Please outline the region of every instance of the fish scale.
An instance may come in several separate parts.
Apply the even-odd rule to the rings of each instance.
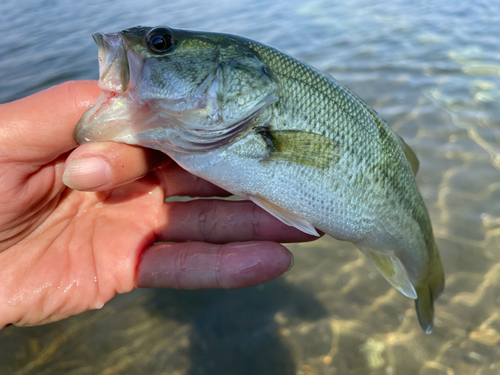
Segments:
[[[418,161],[414,153],[367,104],[328,75],[271,47],[239,36],[173,29],[166,27],[138,27],[111,34],[94,33],[99,49],[99,58],[110,66],[102,66],[100,86],[104,93],[94,106],[83,115],[74,133],[78,142],[113,140],[158,149],[168,154],[183,168],[243,198],[251,200],[287,224],[311,234],[317,234],[316,228],[338,239],[353,242],[394,287],[415,301],[419,324],[429,334],[433,329],[434,302],[444,287],[444,276],[428,213],[415,181]],[[124,72],[119,69],[129,66],[141,68]],[[119,76],[104,78],[105,72],[112,72]],[[106,53],[115,53],[116,59],[106,59]]]

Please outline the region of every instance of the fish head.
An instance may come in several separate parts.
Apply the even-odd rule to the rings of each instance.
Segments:
[[[98,45],[99,71],[99,86],[102,90],[102,94],[93,107],[86,111],[75,128],[75,138],[78,143],[97,141],[116,141],[158,149],[169,154],[195,152],[202,152],[221,147],[246,130],[253,119],[257,117],[272,103],[278,101],[278,86],[268,68],[251,48],[251,44],[244,38],[223,34],[175,30],[168,27],[143,27],[139,26],[114,33],[96,33],[92,36]]]

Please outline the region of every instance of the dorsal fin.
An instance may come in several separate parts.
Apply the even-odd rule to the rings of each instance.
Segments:
[[[414,176],[417,174],[419,167],[419,162],[417,157],[413,151],[399,135],[394,132],[398,140],[404,151],[406,157],[408,161]],[[359,101],[362,106],[372,115],[374,120],[380,127],[382,123],[386,124],[384,120],[381,119],[376,111],[372,108],[362,99],[349,89],[344,86],[342,86],[346,91]]]
[[[400,136],[396,134],[397,137],[404,151],[406,157],[409,163],[414,176],[417,174],[419,167],[419,161],[417,157],[413,151]]]

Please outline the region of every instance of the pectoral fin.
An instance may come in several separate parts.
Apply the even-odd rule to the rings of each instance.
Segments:
[[[413,299],[417,299],[417,294],[414,287],[409,279],[407,272],[402,264],[396,256],[385,254],[379,251],[371,249],[361,248],[361,249],[369,259],[382,274],[388,282],[406,296]]]
[[[320,237],[316,230],[309,221],[289,211],[282,208],[277,205],[266,200],[262,198],[253,196],[249,196],[250,200],[274,216],[287,225],[292,226],[296,228],[305,233]]]
[[[313,166],[320,168],[326,168],[337,162],[339,158],[339,150],[336,142],[322,135],[314,133],[294,130],[271,130],[265,127],[259,127],[254,130],[263,137],[269,146],[270,151],[266,161],[284,161]]]

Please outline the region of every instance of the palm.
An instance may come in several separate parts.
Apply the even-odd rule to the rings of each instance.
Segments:
[[[23,323],[43,322],[47,319],[57,319],[89,309],[101,306],[117,292],[131,291],[135,284],[135,270],[140,252],[155,239],[154,232],[164,197],[162,188],[150,178],[144,178],[127,185],[103,192],[89,193],[80,192],[65,188],[60,181],[44,191],[31,189],[31,194],[25,194],[12,211],[19,213],[18,217],[11,217],[11,222],[28,223],[14,239],[17,243],[2,254],[2,282],[5,287],[5,300],[13,307],[26,304],[40,308],[23,317]],[[2,239],[10,231],[4,229]],[[6,198],[12,198],[7,194],[0,194]],[[62,310],[61,306],[71,306]],[[36,203],[45,202],[42,206]]]

